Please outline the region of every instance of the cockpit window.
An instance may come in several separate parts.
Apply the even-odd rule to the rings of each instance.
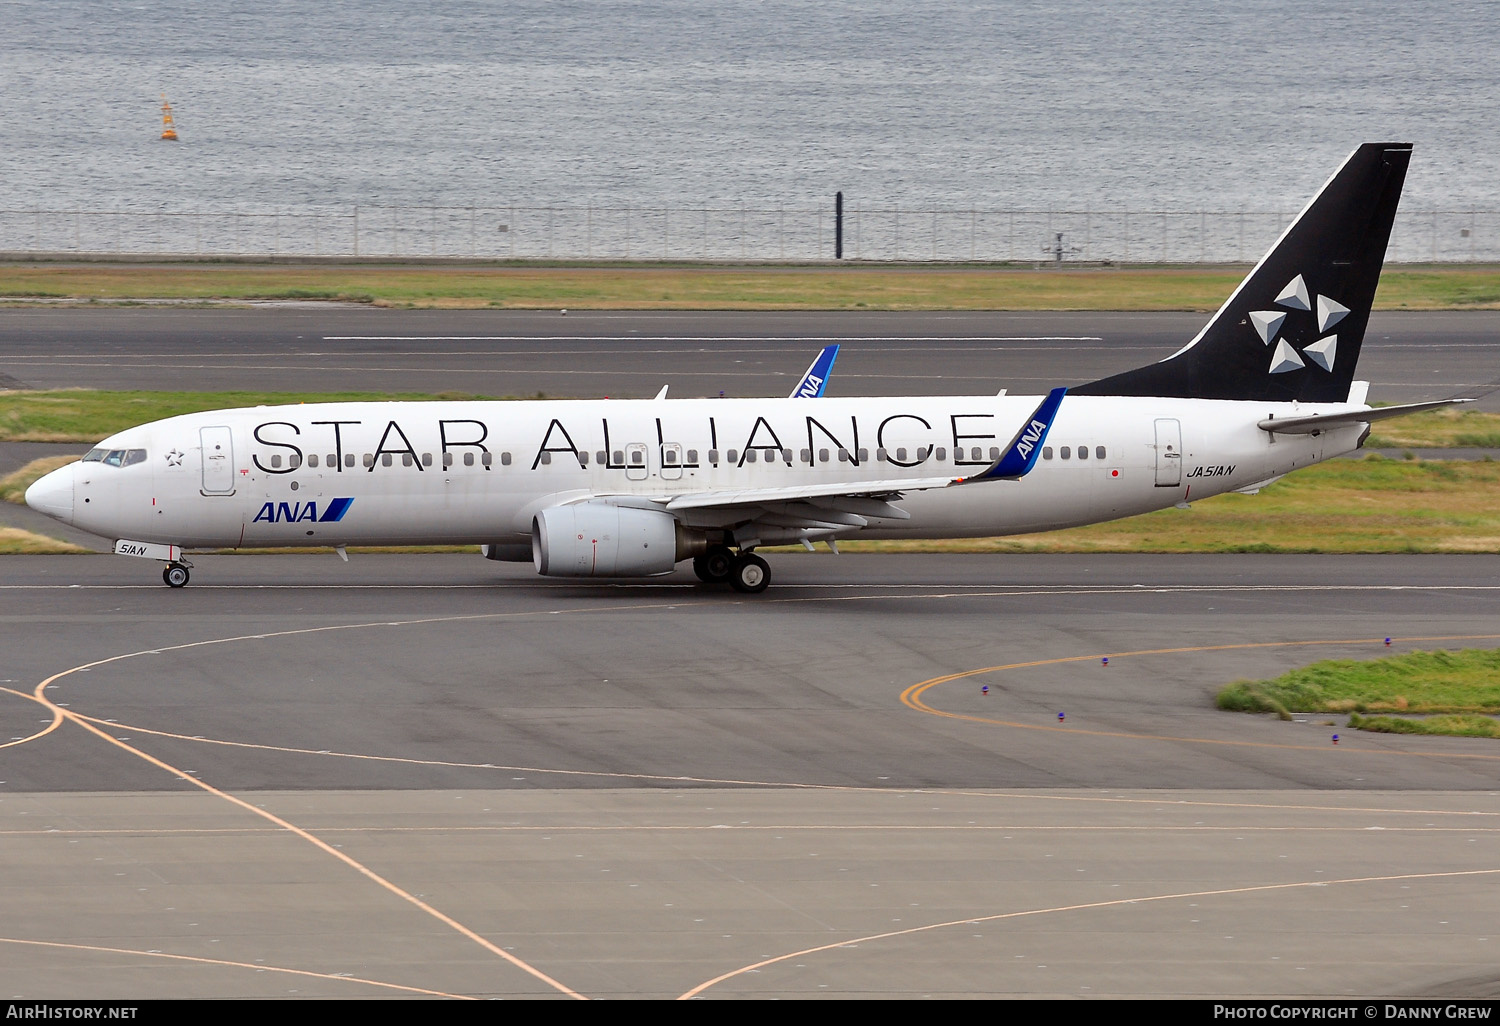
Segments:
[[[122,467],[147,462],[147,449],[120,449],[108,450],[99,448],[90,451],[84,458],[84,462],[101,462],[107,466]]]

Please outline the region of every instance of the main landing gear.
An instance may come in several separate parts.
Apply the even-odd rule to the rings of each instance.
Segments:
[[[175,589],[184,587],[189,581],[191,564],[182,560],[169,563],[164,569],[162,575],[165,584]]]
[[[757,594],[766,590],[770,582],[770,568],[765,560],[749,551],[736,554],[726,546],[712,546],[693,560],[693,568],[699,579],[707,583],[729,583],[734,590],[747,594]]]

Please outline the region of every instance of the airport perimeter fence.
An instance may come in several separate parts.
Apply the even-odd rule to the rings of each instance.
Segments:
[[[285,208],[248,211],[0,210],[0,252],[21,255],[223,258],[306,257],[356,258],[689,261],[825,261],[835,257],[835,220],[832,208],[804,206],[626,207],[540,205],[395,207],[362,205],[344,208]],[[1289,223],[1296,211],[1182,211],[937,209],[845,206],[842,255],[847,259],[882,262],[1151,263],[1252,263],[1264,253]],[[1406,210],[1399,212],[1386,258],[1393,262],[1500,262],[1500,210]]]

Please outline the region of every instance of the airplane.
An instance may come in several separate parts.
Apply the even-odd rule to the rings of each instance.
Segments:
[[[1411,144],[1359,145],[1192,340],[1159,362],[1039,396],[831,397],[797,401],[821,391],[833,356],[824,352],[789,398],[667,398],[665,387],[654,399],[336,403],[232,409],[173,417],[113,434],[75,463],[40,478],[25,494],[31,508],[115,541],[114,552],[164,562],[164,582],[175,589],[189,582],[188,550],[331,545],[343,559],[349,545],[478,544],[488,560],[531,562],[542,576],[632,579],[666,574],[687,559],[700,579],[753,595],[767,589],[771,573],[759,547],[857,538],[961,538],[1035,532],[1117,519],[1231,491],[1252,493],[1292,471],[1360,449],[1373,421],[1471,400],[1457,398],[1371,409],[1367,384],[1353,377],[1410,155]]]

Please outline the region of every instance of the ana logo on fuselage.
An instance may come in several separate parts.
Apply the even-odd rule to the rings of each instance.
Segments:
[[[320,515],[317,500],[304,503],[292,502],[264,503],[252,522],[289,523],[316,522],[320,523],[337,522],[341,520],[353,502],[353,498],[335,498],[329,502]]]

